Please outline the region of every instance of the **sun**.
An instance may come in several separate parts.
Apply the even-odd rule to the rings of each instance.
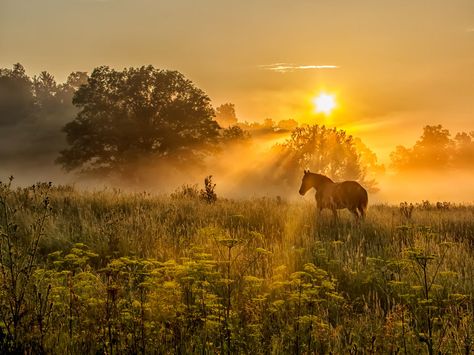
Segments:
[[[327,115],[329,115],[336,106],[335,98],[334,95],[332,95],[325,93],[321,93],[316,97],[312,100],[315,106],[315,112],[318,113],[323,113]]]

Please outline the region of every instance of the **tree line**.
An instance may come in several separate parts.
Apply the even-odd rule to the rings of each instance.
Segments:
[[[394,152],[390,154],[392,167],[398,171],[411,171],[428,170],[451,169],[468,169],[474,167],[474,131],[468,132],[459,132],[452,137],[450,131],[441,125],[428,125],[424,127],[422,135],[411,148],[401,146],[397,146]]]
[[[97,176],[128,176],[138,165],[159,162],[171,162],[179,168],[201,165],[211,156],[218,156],[235,144],[254,144],[262,134],[290,134],[284,143],[276,144],[269,153],[265,168],[269,173],[258,176],[269,176],[277,184],[283,181],[292,184],[299,178],[300,171],[307,168],[326,174],[337,180],[358,180],[374,186],[373,173],[383,171],[384,167],[378,163],[376,155],[359,139],[354,138],[345,131],[318,125],[301,126],[293,119],[276,122],[268,118],[261,123],[251,123],[238,121],[234,104],[226,103],[214,108],[208,95],[182,74],[176,71],[156,69],[152,65],[118,70],[105,66],[97,67],[90,73],[72,72],[64,83],[57,83],[52,75],[45,71],[30,78],[21,64],[15,64],[12,69],[0,69],[0,121],[2,144],[1,160],[12,159],[22,161],[43,157],[50,162],[54,161],[67,171]],[[448,130],[440,126],[425,126],[422,137],[412,148],[398,147],[391,155],[391,166],[399,171],[422,168],[472,165],[474,161],[474,133],[459,132],[452,140]]]

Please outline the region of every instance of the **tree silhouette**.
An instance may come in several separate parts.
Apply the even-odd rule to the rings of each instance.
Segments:
[[[292,119],[287,119],[285,120],[280,120],[277,125],[277,128],[281,130],[290,131],[292,131],[298,127],[298,123],[296,120]]]
[[[74,92],[87,76],[85,73],[77,72],[70,75],[67,82],[63,84],[57,84],[53,76],[47,72],[43,72],[31,79],[26,73],[24,67],[20,64],[15,64],[12,69],[0,69],[0,159],[5,163],[3,167],[8,170],[13,166],[19,166],[18,161],[21,161],[21,170],[33,166],[44,166],[49,163],[53,163],[59,151],[65,148],[65,136],[61,129],[67,122],[72,120],[78,110],[71,104]]]
[[[462,132],[457,134],[453,140],[449,131],[440,125],[429,126],[429,125],[424,127],[422,135],[412,148],[408,148],[401,146],[397,146],[395,151],[390,154],[393,169],[399,171],[441,169],[466,167],[474,165],[474,143],[472,140],[474,134]]]
[[[215,118],[218,123],[220,127],[225,128],[236,125],[237,123],[237,119],[235,109],[235,105],[231,103],[226,103],[221,105],[216,108],[216,114]]]
[[[73,103],[80,110],[75,119],[64,127],[67,137],[69,148],[62,151],[57,161],[67,170],[81,169],[82,172],[115,173],[121,174],[126,172],[130,164],[140,161],[166,157],[173,157],[175,161],[186,162],[198,160],[213,149],[219,136],[218,125],[212,118],[214,113],[207,95],[177,71],[158,70],[150,66],[125,69],[119,72],[103,65],[93,71],[86,84],[81,86],[74,95]]]
[[[453,165],[460,167],[468,167],[472,168],[474,164],[474,132],[467,133],[465,132],[461,132],[456,134],[454,141],[455,141],[456,149],[455,154],[453,158]]]
[[[238,126],[231,126],[227,128],[222,130],[221,139],[222,143],[227,144],[227,143],[231,143],[244,142],[250,139],[251,137],[250,133],[247,131]]]
[[[18,63],[13,66],[13,69],[0,69],[0,127],[11,126],[21,123],[30,122],[34,120],[36,112],[36,105],[32,81],[26,74],[24,67]]]
[[[355,140],[344,131],[317,125],[296,128],[289,139],[283,144],[276,147],[275,164],[275,168],[273,172],[278,179],[284,178],[289,184],[293,184],[301,178],[302,170],[307,169],[328,176],[335,181],[350,180],[356,180],[364,184],[369,188],[375,188],[375,182],[366,180],[367,173],[369,167],[361,158],[361,156],[356,147]],[[370,157],[374,160],[374,155]]]

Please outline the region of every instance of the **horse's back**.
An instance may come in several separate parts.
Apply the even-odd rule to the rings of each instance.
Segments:
[[[334,187],[334,197],[338,204],[340,208],[356,208],[360,207],[365,209],[367,205],[368,201],[368,193],[358,182],[354,181],[345,181],[340,183],[336,183]]]

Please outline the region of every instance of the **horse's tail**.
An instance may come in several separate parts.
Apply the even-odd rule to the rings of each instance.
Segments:
[[[366,212],[368,204],[368,194],[366,190],[364,189],[362,189],[362,194],[361,199],[359,204],[358,209],[362,217],[365,217]]]

